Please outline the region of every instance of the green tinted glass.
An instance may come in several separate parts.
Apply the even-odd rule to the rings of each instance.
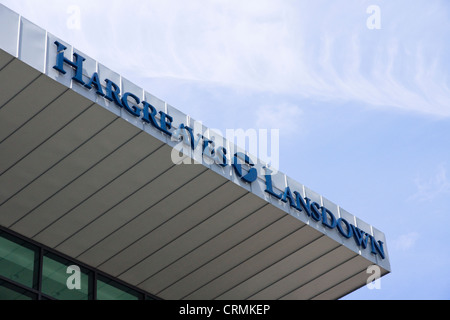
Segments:
[[[137,292],[122,285],[106,278],[100,277],[97,281],[97,300],[138,300],[140,295]]]
[[[62,259],[57,259],[51,255],[46,254],[43,258],[42,290],[43,293],[60,300],[87,300],[90,298],[89,277],[88,273],[81,270],[76,266],[71,267],[71,263]]]
[[[39,299],[76,300],[89,300],[94,298],[93,284],[96,284],[97,300],[130,300],[153,299],[117,281],[112,280],[106,276],[101,275],[87,267],[80,268],[69,258],[63,258],[58,254],[47,250],[4,231],[0,231],[0,278],[0,300],[22,300]],[[36,290],[41,290],[39,296]],[[95,278],[97,282],[93,283]]]
[[[38,251],[32,249],[28,246],[24,246],[24,243],[19,240],[15,241],[11,241],[5,235],[0,235],[0,275],[3,276],[28,287],[33,287],[35,283],[34,270],[35,262],[37,262],[38,256],[36,253]]]
[[[0,300],[31,300],[36,299],[36,295],[30,293],[25,290],[0,280]]]

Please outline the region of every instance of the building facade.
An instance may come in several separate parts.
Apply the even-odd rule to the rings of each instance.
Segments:
[[[391,272],[385,234],[282,172],[274,172],[269,166],[182,112],[139,87],[94,59],[0,4],[0,227],[0,299],[129,299],[207,300],[216,299],[242,300],[307,299],[337,299],[365,285],[368,278],[367,268],[374,266],[380,270],[380,276]]]

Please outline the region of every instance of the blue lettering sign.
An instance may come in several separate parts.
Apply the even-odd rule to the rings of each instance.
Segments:
[[[333,229],[337,226],[337,222],[336,218],[333,213],[326,208],[324,207],[322,207],[322,224],[331,229]]]
[[[354,237],[356,244],[364,249],[367,247],[369,239],[371,244],[371,251],[374,255],[379,254],[383,260],[385,259],[385,255],[382,241],[376,241],[374,237],[359,228],[356,227],[343,218],[337,219],[333,212],[324,206],[320,206],[317,202],[313,202],[307,197],[303,198],[297,190],[292,193],[290,187],[286,187],[284,192],[277,193],[274,190],[271,173],[269,169],[266,169],[265,182],[266,180],[266,187],[265,192],[277,199],[285,203],[289,203],[290,207],[294,208],[300,212],[305,212],[307,217],[311,217],[314,221],[321,222],[327,229],[336,229],[344,237],[348,239]]]
[[[73,54],[75,60],[74,62],[64,57],[64,51],[68,48],[56,40],[55,43],[57,46],[57,52],[58,52],[56,60],[57,60],[56,64],[53,68],[63,74],[66,74],[66,71],[64,69],[64,63],[65,63],[72,67],[75,71],[75,75],[72,79],[82,85],[86,84],[83,82],[82,75],[83,63],[86,59],[77,53]]]
[[[96,94],[114,103],[135,117],[141,117],[142,121],[150,125],[176,141],[184,140],[184,143],[189,144],[192,150],[196,149],[202,140],[202,154],[211,159],[218,165],[226,168],[229,164],[227,157],[227,149],[223,147],[215,148],[215,143],[198,133],[195,140],[193,129],[181,123],[174,133],[170,131],[173,126],[173,118],[169,115],[162,111],[158,111],[155,107],[146,101],[141,101],[139,97],[132,93],[126,92],[122,94],[119,85],[108,79],[105,79],[105,92],[98,73],[94,72],[86,84],[83,80],[83,63],[86,59],[77,53],[73,54],[73,62],[65,57],[64,53],[67,47],[55,40],[57,53],[55,66],[53,68],[62,74],[66,74],[65,65],[73,69],[74,73],[72,80],[90,90],[94,87]],[[333,212],[308,198],[304,197],[297,191],[292,191],[290,187],[286,187],[284,191],[278,193],[274,191],[270,169],[265,168],[266,172],[265,177],[266,193],[300,212],[304,212],[308,218],[312,218],[315,222],[322,223],[327,229],[337,229],[338,233],[347,239],[354,238],[355,243],[361,248],[366,249],[370,239],[371,253],[385,259],[385,254],[382,241],[377,241],[374,237],[342,218],[337,219]],[[247,155],[237,151],[233,158],[231,164],[237,176],[243,181],[251,184],[257,180],[257,171],[255,165]],[[248,170],[244,173],[243,166]],[[133,104],[129,105],[131,99]],[[156,116],[159,115],[159,122]]]
[[[248,183],[251,183],[257,180],[257,171],[254,167],[253,169],[254,164],[248,156],[240,152],[238,152],[234,155],[234,159],[232,165],[238,177],[239,177],[244,181]],[[247,174],[243,175],[242,166],[241,162],[240,164],[238,160],[239,159],[243,160],[246,165],[250,168]]]
[[[138,106],[140,103],[140,99],[135,95],[131,93],[128,92],[123,95],[121,100],[122,102],[122,104],[126,111],[127,111],[132,115],[137,116],[135,117],[140,117],[141,113],[141,109],[135,106],[131,107],[130,106],[128,101],[128,97],[131,97],[136,103]]]
[[[104,96],[106,96],[105,95],[102,88],[99,76],[97,72],[95,72],[92,76],[89,82],[85,84],[85,87],[89,89],[93,88],[93,87],[97,89],[97,95]]]
[[[337,225],[337,228],[340,234],[344,236],[344,237],[348,239],[352,237],[353,233],[352,229],[349,223],[345,219],[341,218],[339,218],[336,225]],[[345,226],[346,231],[344,230],[343,225]]]

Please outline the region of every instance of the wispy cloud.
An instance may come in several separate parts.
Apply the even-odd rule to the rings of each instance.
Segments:
[[[434,175],[428,178],[423,178],[417,177],[414,179],[414,183],[417,190],[410,198],[410,200],[426,201],[430,201],[444,195],[450,195],[450,181],[447,175],[447,170],[444,164],[440,164],[437,169]]]
[[[298,106],[285,103],[277,105],[265,105],[258,107],[255,113],[256,115],[256,125],[258,128],[273,129],[278,129],[282,128],[281,134],[288,135],[295,133],[298,134],[304,132],[302,124],[303,120],[302,118],[303,112]]]
[[[408,1],[380,2],[382,30],[369,30],[366,25],[368,15],[366,10],[374,1],[310,1],[228,0],[202,1],[152,0],[102,1],[80,0],[76,3],[82,8],[82,29],[77,33],[72,30],[60,30],[65,24],[66,7],[73,1],[0,0],[4,3],[18,6],[33,19],[41,20],[50,32],[55,31],[63,37],[69,36],[80,46],[106,64],[128,74],[136,74],[140,77],[171,77],[219,84],[223,86],[240,86],[250,90],[282,93],[320,100],[345,100],[376,106],[391,107],[443,116],[450,116],[450,63],[448,59],[450,52],[450,7],[443,1],[418,2],[413,5]],[[47,17],[39,18],[44,9]],[[55,21],[48,21],[50,15]]]

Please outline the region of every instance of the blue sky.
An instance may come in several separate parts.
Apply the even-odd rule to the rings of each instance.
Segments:
[[[363,287],[344,299],[450,299],[450,248],[448,244],[450,215],[450,2],[443,0],[390,1],[370,0],[366,1],[322,0],[317,1],[221,0],[208,1],[76,0],[0,0],[5,5],[74,46],[153,94],[210,127],[219,129],[280,128],[280,170],[386,233],[392,273],[382,278],[380,291]],[[373,14],[366,9],[373,4],[380,9],[380,29],[369,29],[366,22]]]

